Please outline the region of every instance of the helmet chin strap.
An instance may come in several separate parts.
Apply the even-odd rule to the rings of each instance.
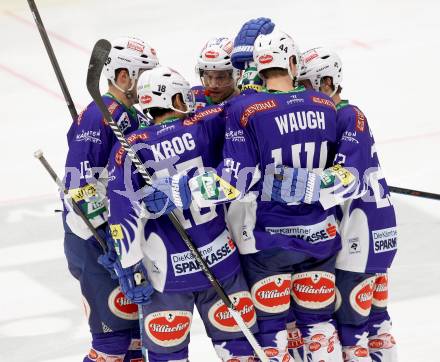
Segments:
[[[133,88],[134,90],[135,81],[132,81],[134,80],[130,78],[130,79],[132,82],[132,84],[130,88],[125,90],[118,85],[116,83],[112,78],[111,81],[113,85],[113,86],[123,93],[125,95],[127,99],[133,99],[134,97]]]
[[[329,96],[332,97],[336,94],[338,88],[336,86],[334,90]]]

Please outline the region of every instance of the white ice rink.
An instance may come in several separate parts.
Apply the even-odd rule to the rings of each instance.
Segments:
[[[253,17],[266,16],[299,41],[302,51],[320,44],[338,49],[344,64],[344,95],[364,111],[374,132],[382,165],[390,185],[440,193],[439,179],[440,124],[438,87],[440,83],[440,2],[432,0],[386,0],[352,1],[347,0],[283,1],[255,0],[251,2],[199,0],[186,1],[156,0],[39,0],[38,5],[71,93],[79,110],[91,101],[84,84],[90,53],[95,41],[102,37],[110,39],[120,35],[138,35],[157,49],[161,63],[177,69],[192,82],[196,81],[194,73],[195,57],[206,40],[213,36],[234,36],[243,22]],[[0,0],[0,96],[1,102],[0,133],[0,361],[79,362],[88,348],[88,329],[83,313],[78,285],[68,273],[63,253],[61,218],[52,211],[60,207],[55,184],[32,155],[36,149],[42,148],[48,160],[61,176],[66,153],[66,134],[71,120],[49,61],[25,0]],[[400,237],[399,251],[391,272],[391,313],[394,319],[394,333],[399,346],[400,362],[440,361],[437,344],[440,334],[440,202],[406,196],[395,195]],[[192,329],[191,362],[216,361],[200,322],[196,320]]]

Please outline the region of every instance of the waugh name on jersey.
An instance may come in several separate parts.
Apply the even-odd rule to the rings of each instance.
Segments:
[[[309,129],[325,129],[325,117],[324,112],[308,111],[300,111],[296,112],[293,112],[279,116],[274,117],[277,124],[279,131],[281,135],[297,131]]]

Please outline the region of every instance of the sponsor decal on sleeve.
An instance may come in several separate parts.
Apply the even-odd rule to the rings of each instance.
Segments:
[[[331,273],[323,271],[310,271],[294,274],[292,281],[292,297],[299,306],[310,309],[320,309],[332,304],[335,300],[335,276]]]
[[[298,225],[275,227],[269,226],[264,229],[271,234],[280,234],[292,237],[297,239],[301,239],[308,242],[312,244],[333,240],[337,235],[338,230],[337,226],[336,221],[333,215],[330,215],[324,220],[319,223],[311,225]]]
[[[258,309],[268,313],[279,313],[287,310],[290,305],[290,296],[291,278],[290,274],[282,274],[269,276],[259,281],[252,286],[251,291],[252,297],[255,305]]]
[[[223,108],[224,107],[212,107],[214,108],[209,108],[205,110],[198,112],[191,117],[187,118],[183,121],[183,125],[188,126],[194,125],[195,124],[202,120],[206,117],[210,115],[218,114],[218,113],[222,112]]]
[[[130,145],[140,140],[145,141],[149,138],[149,136],[147,132],[142,132],[144,133],[134,134],[130,135],[127,139],[127,141]],[[125,153],[125,149],[121,146],[118,150],[115,155],[115,161],[120,167],[122,164],[122,160]]]
[[[372,235],[374,246],[374,253],[381,253],[391,251],[397,249],[397,231],[396,227],[387,228],[372,231]]]
[[[335,103],[328,99],[315,96],[312,96],[311,99],[313,103],[326,106],[336,110],[336,109]]]
[[[190,327],[192,320],[192,313],[189,311],[170,310],[166,311],[160,311],[149,314],[145,317],[144,326],[146,333],[152,342],[162,347],[174,347],[179,345],[185,341],[190,331]]]
[[[353,237],[355,238],[348,239],[349,253],[350,254],[359,254],[361,251],[361,244],[358,237]]]
[[[115,315],[123,319],[128,320],[134,320],[138,319],[138,306],[127,299],[119,287],[116,287],[110,294],[108,300],[108,306],[111,312]]]
[[[343,141],[352,143],[357,144],[359,144],[359,142],[356,138],[357,136],[357,132],[355,131],[345,131],[342,136],[341,139]]]
[[[372,303],[374,283],[376,277],[371,277],[361,282],[356,286],[352,290],[349,297],[350,304],[353,309],[362,316],[368,316],[370,312]]]
[[[97,195],[97,191],[95,186],[91,184],[88,184],[83,187],[69,190],[69,194],[73,199],[76,203],[83,200],[87,201],[91,200]]]
[[[110,229],[112,238],[115,240],[120,240],[124,239],[124,237],[122,229],[121,224],[110,224]]]
[[[254,103],[245,108],[245,109],[242,114],[240,119],[240,123],[242,127],[246,127],[250,117],[259,112],[267,111],[275,108],[279,105],[277,103],[274,99],[270,99],[265,101]]]
[[[96,144],[102,144],[101,137],[100,139],[101,134],[101,130],[94,130],[96,131],[90,130],[81,130],[81,133],[76,134],[75,139],[76,142],[90,142]]]
[[[208,317],[211,324],[221,331],[228,332],[239,332],[240,328],[222,300],[219,300],[211,306],[208,312]],[[235,307],[242,317],[246,325],[250,328],[256,323],[256,314],[250,293],[247,291],[241,291],[232,294],[229,296]]]
[[[212,200],[225,199],[232,200],[236,198],[240,195],[240,192],[234,187],[215,173],[213,172],[208,172],[203,174],[196,177],[196,180],[201,194],[205,200]]]
[[[198,248],[202,256],[207,263],[209,267],[211,267],[229,258],[236,250],[236,246],[225,230],[224,232],[217,237],[214,241],[202,247]],[[171,254],[170,257],[175,276],[182,276],[195,273],[200,271],[200,267],[189,250],[180,253]]]
[[[353,107],[356,113],[356,123],[355,127],[357,131],[362,132],[366,129],[365,128],[366,118],[362,111],[360,111],[357,107]]]
[[[347,186],[354,182],[356,178],[350,171],[339,164],[337,164],[328,168],[322,173],[321,178],[321,188],[326,188],[334,186],[337,178],[343,186]]]
[[[128,112],[123,112],[121,116],[119,118],[117,122],[117,124],[120,130],[124,133],[131,125],[130,119],[127,113]]]
[[[89,106],[88,106],[83,110],[82,110],[78,116],[77,121],[77,125],[79,126],[81,122],[85,112],[86,112]]]
[[[109,104],[108,109],[109,113],[113,116],[113,115],[117,109],[118,109],[119,105],[116,101],[113,101]],[[104,116],[102,119],[102,121],[104,125],[108,125],[108,123]]]
[[[245,137],[244,132],[243,130],[234,130],[228,129],[225,133],[225,138],[226,140],[230,140],[233,142],[244,142],[246,141]]]

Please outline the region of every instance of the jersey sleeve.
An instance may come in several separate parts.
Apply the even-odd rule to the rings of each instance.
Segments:
[[[141,185],[143,184],[139,174],[135,172],[134,168],[126,167],[123,162],[125,158],[121,158],[120,146],[118,142],[109,161],[110,176],[108,185],[109,223],[110,231],[115,244],[115,249],[120,259],[122,267],[126,268],[139,262],[143,257],[141,246],[144,239],[144,231],[145,221],[142,217],[142,209]]]
[[[223,153],[223,159],[214,172],[209,172],[191,179],[189,183],[193,198],[200,207],[206,207],[215,204],[231,202],[236,199],[241,199],[252,186],[259,181],[261,174],[259,167],[259,155],[257,141],[248,118],[243,112],[243,108],[240,103],[233,103],[225,106],[225,127]]]
[[[321,188],[320,201],[324,208],[326,209],[342,203],[347,200],[360,197],[367,191],[368,185],[366,173],[371,164],[374,142],[365,116],[356,106],[348,106],[349,108],[338,111],[337,124],[337,134],[338,140],[337,149],[334,161],[336,168],[341,167],[336,171],[340,173],[342,182],[335,188]]]
[[[68,151],[65,168],[65,186],[68,192],[68,196],[64,197],[64,203],[67,223],[73,232],[84,239],[90,238],[91,234],[83,222],[70,206],[71,199],[78,203],[86,216],[96,228],[105,223],[107,219],[105,169],[111,149],[115,139],[110,127],[105,123],[101,114],[93,103],[81,114],[77,121],[73,123],[67,135]],[[114,116],[120,118],[122,113],[115,101],[107,105],[111,111],[113,106]]]
[[[225,110],[224,106],[216,106],[211,108],[219,111],[211,116],[205,121],[203,123],[208,138],[210,143],[210,147],[213,151],[213,153],[217,162],[214,164],[218,164],[221,160],[222,152],[224,144],[225,126]]]

